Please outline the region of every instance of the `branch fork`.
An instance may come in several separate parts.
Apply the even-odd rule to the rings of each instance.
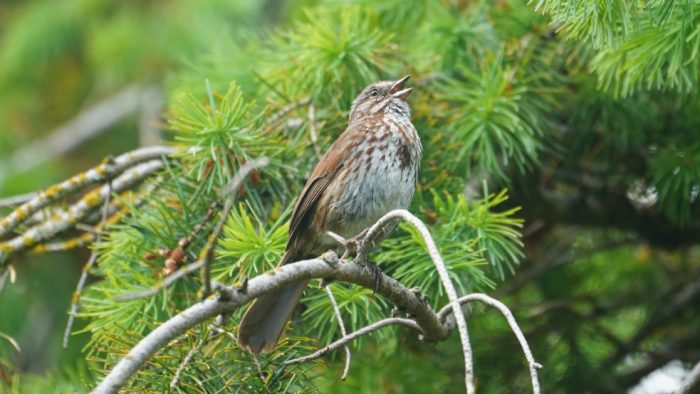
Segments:
[[[405,210],[397,210],[389,213],[382,218],[366,232],[357,250],[358,256],[366,256],[374,241],[387,225],[398,219],[405,220],[420,232],[447,291],[450,302],[437,313],[431,309],[420,289],[410,289],[394,279],[379,272],[381,279],[375,291],[407,313],[411,318],[391,317],[378,321],[351,333],[345,333],[340,311],[330,289],[326,288],[343,335],[340,339],[309,355],[286,361],[285,366],[318,358],[340,347],[346,348],[346,361],[343,377],[347,374],[350,362],[350,350],[345,346],[355,339],[389,325],[401,325],[416,331],[424,342],[440,342],[448,337],[451,329],[446,322],[449,316],[455,316],[465,359],[465,385],[468,393],[472,393],[474,389],[471,353],[465,318],[461,306],[470,302],[479,301],[495,308],[503,314],[519,341],[529,366],[534,394],[540,393],[537,371],[541,366],[535,360],[527,343],[510,310],[501,302],[483,294],[471,294],[457,298],[454,286],[447,275],[446,268],[426,227],[420,220]],[[320,258],[301,261],[281,266],[247,281],[244,292],[234,287],[213,283],[212,289],[219,292],[220,296],[208,298],[173,317],[147,335],[118,362],[92,393],[116,393],[147,360],[189,329],[201,323],[221,315],[229,315],[237,309],[268,292],[274,291],[288,284],[316,278],[323,278],[352,283],[371,289],[377,278],[359,261],[350,261],[340,264],[334,252],[327,252]]]

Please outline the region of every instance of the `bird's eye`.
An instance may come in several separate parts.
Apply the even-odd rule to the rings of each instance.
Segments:
[[[372,89],[370,92],[370,96],[372,97],[376,97],[380,94],[379,93],[377,89]]]

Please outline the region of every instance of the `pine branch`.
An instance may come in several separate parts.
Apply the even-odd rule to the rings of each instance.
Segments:
[[[112,159],[108,159],[100,165],[85,172],[76,175],[56,185],[50,187],[34,196],[0,221],[0,237],[4,236],[29,218],[36,212],[50,204],[59,200],[70,194],[75,193],[89,186],[112,178],[122,173],[129,168],[140,163],[170,155],[176,151],[175,148],[156,146],[131,151]]]
[[[334,252],[328,252],[320,258],[302,261],[282,266],[252,279],[241,289],[219,285],[214,288],[220,295],[215,298],[210,298],[187,309],[162,324],[146,336],[119,361],[92,393],[116,393],[134,373],[135,374],[150,357],[161,350],[171,341],[184,333],[192,327],[219,315],[227,315],[256,298],[292,283],[315,278],[323,278],[356,284],[367,288],[371,288],[408,313],[414,319],[401,319],[393,318],[376,323],[343,337],[340,341],[329,346],[327,352],[363,335],[390,324],[403,324],[422,332],[421,339],[427,342],[437,342],[445,340],[454,326],[443,322],[446,311],[453,311],[457,319],[465,357],[465,365],[471,361],[464,347],[465,322],[461,307],[462,303],[478,299],[496,307],[505,315],[522,345],[531,368],[536,368],[540,365],[535,363],[523,336],[505,305],[487,296],[479,295],[469,298],[457,299],[455,289],[448,277],[443,283],[451,293],[450,302],[438,315],[427,305],[421,293],[409,288],[392,278],[366,269],[361,259],[351,262],[339,261]],[[386,215],[368,230],[366,241],[361,244],[362,256],[366,256],[368,245],[373,244],[374,237],[382,232],[385,226],[398,218],[406,220],[420,231],[441,277],[446,278],[447,274],[438,251],[424,224],[405,210],[395,210]],[[536,372],[531,370],[534,392],[539,394],[539,385]],[[473,390],[473,382],[469,381],[470,375],[467,379],[467,390]],[[381,275],[378,284],[376,275]],[[463,323],[459,327],[460,316]]]
[[[161,168],[164,163],[160,160],[151,160],[131,168],[112,181],[112,186],[103,186],[88,193],[66,211],[54,218],[49,219],[31,228],[14,238],[0,244],[0,265],[6,263],[10,257],[49,239],[74,225],[80,220],[85,217],[102,204],[107,195],[112,192],[119,193],[124,191],[146,178]],[[53,199],[54,195],[50,189],[43,193],[44,199],[38,196],[36,201],[43,202],[47,199]],[[16,212],[20,212],[20,221],[26,218],[21,206]]]

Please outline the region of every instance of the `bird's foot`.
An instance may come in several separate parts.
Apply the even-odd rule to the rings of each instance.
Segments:
[[[357,253],[363,242],[369,229],[367,228],[357,235],[351,238],[346,239],[339,235],[332,232],[328,232],[329,236],[341,244],[342,244],[345,249],[343,254],[339,259],[343,260],[356,257]]]
[[[334,267],[338,264],[339,260],[337,255],[334,251],[330,250],[320,256],[321,260],[322,260],[329,265],[329,266]]]

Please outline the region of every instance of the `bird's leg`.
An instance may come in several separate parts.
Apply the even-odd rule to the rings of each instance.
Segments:
[[[340,258],[341,260],[345,260],[351,257],[357,257],[357,252],[365,237],[369,229],[365,229],[359,234],[351,238],[347,239],[331,231],[327,231],[327,235],[339,243],[346,249]]]
[[[374,275],[374,280],[373,293],[376,293],[381,282],[381,277],[383,273],[376,263],[369,261],[366,256],[358,256],[358,250],[364,241],[370,228],[366,228],[356,236],[346,239],[339,235],[332,232],[328,232],[328,235],[343,245],[345,250],[340,259],[344,260],[352,256],[355,262],[362,265]],[[321,287],[323,287],[329,283],[322,280]]]
[[[344,244],[345,248],[345,252],[343,255],[342,259],[349,257],[357,257],[357,252],[360,246],[364,240],[369,229],[370,228],[365,228],[362,232],[355,236],[346,240]]]

